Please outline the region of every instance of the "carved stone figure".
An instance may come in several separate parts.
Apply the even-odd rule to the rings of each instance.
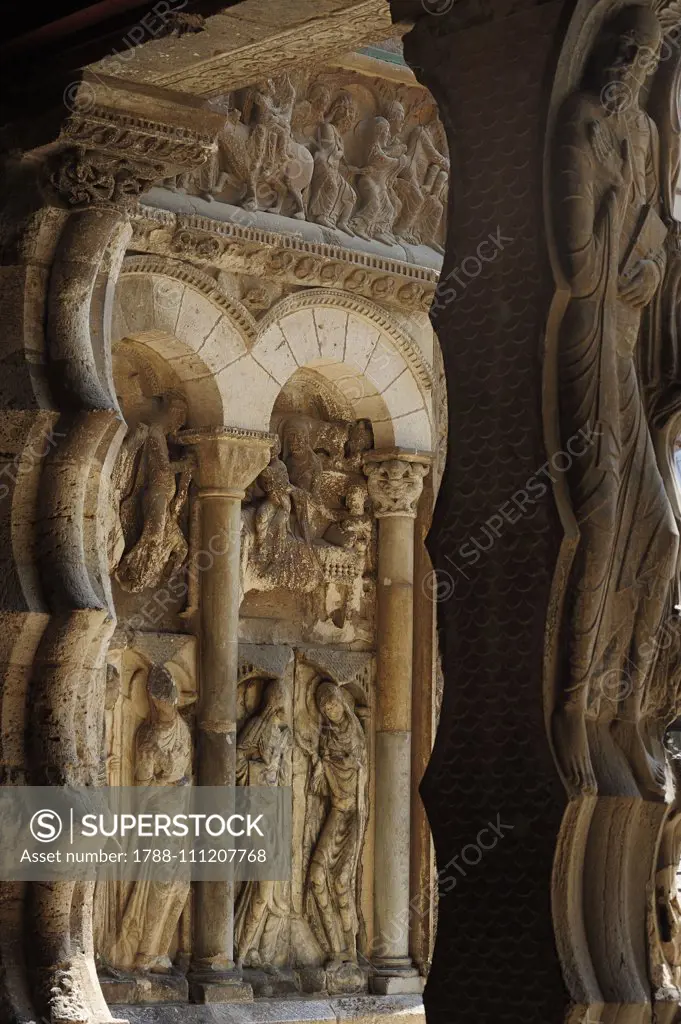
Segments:
[[[237,755],[236,778],[237,785],[252,786],[287,786],[291,784],[291,762],[292,736],[289,724],[289,697],[284,684],[279,680],[273,680],[265,688],[261,707],[242,727],[237,738]],[[258,880],[245,882],[239,895],[235,915],[235,944],[239,959],[247,966],[273,965],[280,957],[283,934],[290,912],[290,883],[281,881]]]
[[[401,516],[415,516],[417,504],[423,490],[423,480],[428,471],[428,466],[418,462],[411,462],[398,459],[385,459],[381,461],[365,463],[365,471],[367,475],[369,494],[374,505],[375,511],[378,517]]]
[[[440,253],[444,254],[444,240],[443,229],[447,200],[449,176],[446,170],[438,170],[428,191],[426,183],[423,187],[423,201],[418,218],[418,223],[414,223],[414,235],[421,244],[428,245]]]
[[[396,235],[413,244],[419,244],[426,233],[421,222],[421,216],[428,198],[435,195],[438,199],[448,184],[449,159],[436,148],[431,136],[430,125],[436,120],[433,112],[430,124],[416,125],[409,134],[405,159],[393,183],[393,188],[401,203],[401,209],[394,228]],[[444,173],[444,185],[441,178],[436,192],[435,184],[440,172]],[[436,238],[439,232],[439,218],[432,237]]]
[[[120,523],[116,525],[113,540],[110,544],[111,556],[114,560],[120,548],[119,527],[131,529],[139,514],[142,522],[141,531],[120,561],[114,575],[123,589],[136,594],[158,584],[165,575],[170,575],[183,565],[189,549],[178,521],[186,500],[191,476],[191,464],[189,460],[172,461],[169,453],[167,437],[174,435],[185,422],[187,413],[186,401],[179,392],[164,396],[160,413],[148,428],[133,432],[132,444],[124,450],[118,475],[122,481],[130,477],[130,461],[133,451],[139,457],[133,491],[121,502]]]
[[[570,497],[580,536],[572,571],[569,605],[569,678],[553,717],[554,745],[566,781],[573,793],[594,792],[595,784],[587,737],[586,717],[599,715],[602,681],[625,680],[612,731],[642,789],[657,792],[664,779],[664,766],[652,751],[641,712],[655,657],[654,637],[660,625],[677,554],[678,535],[645,418],[635,364],[643,311],[656,293],[665,268],[664,227],[657,214],[659,192],[657,130],[640,105],[640,93],[654,53],[659,53],[662,35],[656,18],[646,6],[628,6],[604,24],[579,93],[568,98],[561,111],[557,138],[554,209],[560,257],[570,296],[560,330],[558,360],[560,434],[563,448],[580,435],[590,437],[567,471]]]
[[[139,972],[167,973],[173,970],[168,951],[189,893],[189,882],[184,880],[157,881],[145,877],[135,882],[129,895],[121,923],[119,935],[110,958],[114,966]],[[192,746],[190,730],[178,711],[178,691],[172,675],[163,665],[154,665],[149,673],[147,689],[150,710],[148,719],[138,729],[135,741],[136,765],[136,783],[142,787],[191,785],[192,761]]]
[[[391,127],[387,118],[377,117],[372,120],[370,143],[365,167],[358,173],[357,190],[360,202],[351,224],[356,234],[367,239],[377,239],[388,244],[394,244],[395,238],[391,230],[399,211],[390,185],[404,163],[404,144],[394,142],[391,137]]]
[[[244,589],[273,589],[285,587],[301,592],[310,592],[322,582],[321,568],[312,545],[308,525],[308,503],[310,495],[304,490],[291,484],[286,464],[279,457],[280,447],[278,441],[273,447],[271,462],[257,479],[257,486],[264,496],[254,509],[244,509],[245,536],[242,548],[242,576]]]
[[[349,234],[354,233],[350,225],[350,219],[357,199],[356,192],[344,176],[343,171],[349,172],[354,170],[345,160],[343,135],[349,131],[356,119],[356,112],[353,100],[349,93],[342,92],[332,106],[327,119],[318,129],[317,146],[314,157],[314,170],[311,183],[308,210],[309,219],[329,228],[338,228]]]
[[[681,857],[681,816],[678,811],[672,811],[663,831],[655,883],[655,900],[660,949],[664,963],[663,976],[658,979],[659,985],[673,986],[678,990],[681,986],[681,901],[678,888],[678,874]]]
[[[291,122],[295,100],[295,89],[287,75],[276,82],[271,79],[251,89],[244,111],[244,120],[251,125],[249,148],[251,157],[247,193],[243,204],[245,208],[255,211],[262,209],[259,193],[263,185],[274,189],[277,198],[269,212],[280,213],[288,195],[294,200],[293,217],[305,219],[306,213],[303,192],[309,185],[314,165],[312,156],[306,148],[292,139]]]
[[[363,458],[366,453],[373,448],[374,442],[373,431],[369,421],[360,419],[350,425],[346,450],[345,468],[347,472],[359,475],[363,473]]]
[[[366,739],[351,698],[341,687],[327,679],[319,683],[313,695],[319,718],[319,741],[317,757],[313,758],[310,782],[310,793],[321,800],[320,828],[308,868],[306,887],[306,911],[317,941],[329,958],[328,969],[345,962],[356,962],[359,925],[357,905],[357,873],[367,820],[367,752]]]

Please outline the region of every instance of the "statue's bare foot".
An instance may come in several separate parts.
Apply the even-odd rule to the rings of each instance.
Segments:
[[[552,721],[553,740],[556,754],[570,797],[597,795],[597,786],[590,757],[585,719],[583,709],[577,705],[568,705],[557,709],[554,713]]]
[[[355,237],[355,233],[348,223],[343,221],[338,223],[337,228],[352,237]]]
[[[612,733],[615,741],[626,757],[637,784],[642,791],[647,792],[660,796],[664,794],[666,777],[665,766],[650,754],[646,747],[638,722],[624,721],[616,719],[612,724]]]

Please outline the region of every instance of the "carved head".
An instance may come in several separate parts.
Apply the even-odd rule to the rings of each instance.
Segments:
[[[386,146],[390,142],[391,132],[390,123],[384,117],[376,117],[374,120],[374,141],[382,146]]]
[[[287,691],[284,683],[278,679],[270,681],[265,690],[264,699],[263,713],[267,713],[269,719],[273,722],[282,726],[287,726],[289,722]]]
[[[328,679],[321,682],[317,688],[315,695],[317,706],[323,717],[333,724],[339,724],[343,719],[348,711],[348,707],[341,689],[337,684]]]
[[[590,61],[588,75],[595,87],[600,89],[605,102],[616,111],[625,109],[638,102],[641,88],[648,76],[657,69],[664,35],[657,17],[649,8],[641,5],[632,5],[624,8],[604,24]]]
[[[335,126],[338,132],[342,135],[346,133],[352,128],[357,116],[355,104],[352,95],[348,92],[344,91],[339,94],[329,112],[328,117],[329,121]]]
[[[399,135],[404,127],[405,117],[405,109],[401,102],[394,100],[389,105],[386,112],[386,118],[389,124],[392,135]]]
[[[151,710],[151,717],[156,720],[167,720],[174,717],[179,700],[178,689],[171,673],[163,664],[154,664],[150,670],[147,682],[147,693]]]
[[[350,455],[360,454],[371,449],[374,443],[372,427],[368,420],[361,419],[351,425],[348,441],[348,451]]]
[[[317,81],[310,89],[308,96],[309,101],[315,113],[321,118],[327,111],[331,102],[332,93],[329,87],[323,83]]]

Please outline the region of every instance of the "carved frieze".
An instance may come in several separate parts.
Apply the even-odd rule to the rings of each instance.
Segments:
[[[168,179],[168,187],[229,203],[251,213],[268,213],[316,223],[334,233],[342,244],[344,236],[356,236],[393,245],[398,241],[416,246],[425,245],[442,252],[445,203],[449,164],[444,133],[433,102],[418,87],[394,89],[388,83],[337,71],[313,77],[303,74],[270,79],[213,101],[225,114],[224,125],[218,133],[216,151],[202,168]]]
[[[137,250],[175,258],[179,255],[195,263],[298,287],[332,287],[406,310],[429,311],[439,276],[435,270],[365,252],[309,241],[235,222],[212,220],[206,217],[178,215],[144,206],[133,222],[133,242]]]

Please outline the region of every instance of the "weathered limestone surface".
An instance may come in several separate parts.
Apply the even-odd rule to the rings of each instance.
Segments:
[[[415,518],[427,523],[432,503],[418,505],[433,445],[441,446],[442,379],[426,311],[440,257],[448,157],[432,101],[408,74],[381,80],[374,65],[254,85],[237,96],[244,121],[237,132],[248,159],[240,166],[233,97],[213,108],[158,90],[137,92],[99,74],[77,97],[58,134],[24,123],[11,126],[16,147],[39,136],[42,147],[12,161],[17,197],[3,235],[8,334],[3,414],[5,572],[1,727],[4,782],[93,785],[256,785],[292,787],[294,841],[292,878],[272,882],[132,883],[1,885],[1,1012],[13,1023],[42,1017],[51,1024],[100,1024],[113,1018],[107,1003],[125,1003],[131,1019],[188,1019],[403,1019],[423,1016],[419,995],[433,940],[431,926],[412,928],[410,879],[418,879],[432,910],[432,856],[422,828],[411,835],[412,762],[422,766],[432,738],[433,715],[411,751],[413,634],[432,634],[433,605],[425,593],[413,602]],[[433,707],[433,644],[417,675],[426,706]],[[386,850],[385,811],[399,824],[397,840]]]
[[[672,208],[669,155],[658,161],[657,132],[678,150],[678,46],[661,49],[662,32],[678,33],[677,5],[628,6],[617,4],[528,3],[462,4],[420,21],[405,43],[408,60],[438,100],[457,165],[442,278],[432,313],[443,351],[449,402],[449,453],[429,543],[442,596],[438,614],[445,683],[439,733],[422,788],[434,836],[441,889],[436,950],[424,997],[430,1020],[450,1021],[453,992],[460,1013],[482,1020],[673,1020],[678,1001],[658,938],[676,917],[667,909],[662,932],[657,918],[669,887],[656,851],[676,785],[660,738],[678,712],[675,642],[660,642],[677,629],[667,611],[676,556],[675,495],[669,467],[677,421],[670,360],[678,311],[669,316],[666,232]],[[496,257],[466,279],[461,270],[490,231],[505,239]],[[577,710],[587,680],[596,681],[597,703]],[[650,71],[655,73],[651,92],[638,90]],[[644,234],[638,212],[649,207]],[[496,843],[482,830],[497,826]],[[652,906],[656,876],[660,904]]]

